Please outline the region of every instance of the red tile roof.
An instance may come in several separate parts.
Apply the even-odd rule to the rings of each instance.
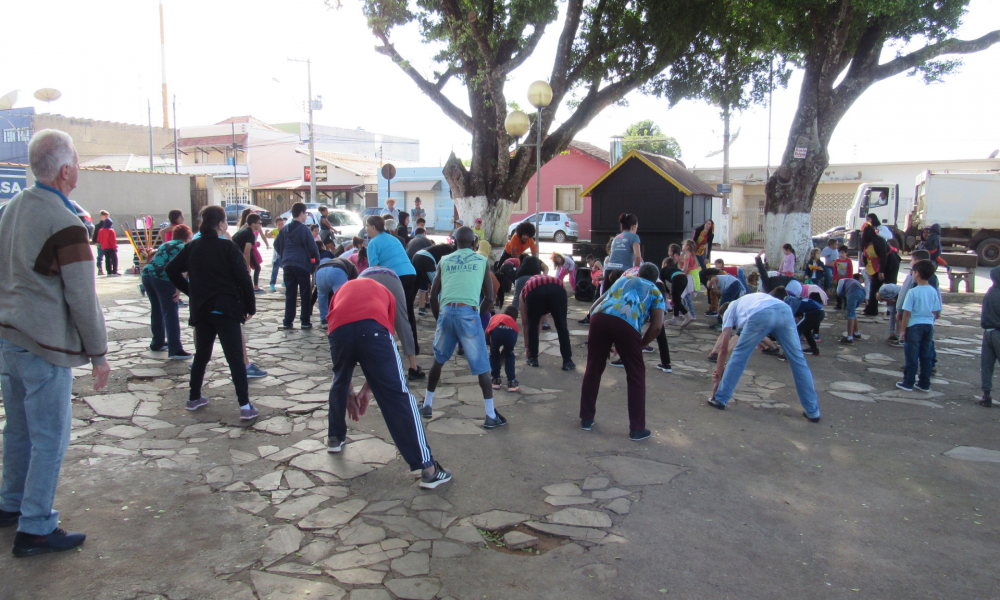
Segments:
[[[595,145],[575,140],[570,142],[569,147],[577,150],[594,158],[610,165],[610,152]]]
[[[230,146],[234,141],[234,137],[230,134],[224,135],[184,138],[178,138],[177,143],[179,148],[214,147]],[[241,148],[245,149],[247,144],[248,134],[239,134],[235,136],[235,141]],[[175,145],[172,141],[164,147],[171,150]]]

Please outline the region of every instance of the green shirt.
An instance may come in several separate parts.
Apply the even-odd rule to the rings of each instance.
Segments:
[[[146,266],[142,269],[142,275],[159,278],[165,281],[170,281],[164,270],[167,264],[185,247],[186,243],[178,240],[172,240],[161,245]]]
[[[438,266],[441,283],[440,303],[445,304],[458,303],[478,307],[480,303],[481,292],[483,283],[487,270],[487,259],[469,248],[464,248],[442,258]]]

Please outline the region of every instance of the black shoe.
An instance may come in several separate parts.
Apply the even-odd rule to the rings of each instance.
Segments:
[[[630,441],[639,441],[647,439],[651,436],[651,430],[646,429],[639,431],[630,431],[629,436]]]
[[[167,351],[168,347],[166,345],[162,345],[164,346],[156,347],[150,346],[150,351],[155,352],[160,352]]]
[[[562,370],[567,371],[571,371],[575,370],[576,367],[575,362],[574,364],[572,360],[565,360],[562,366]]]
[[[488,416],[485,419],[483,427],[486,429],[492,429],[498,427],[507,425],[507,421],[499,412],[495,410],[496,418],[492,418]]]
[[[312,329],[313,327],[314,326],[310,323],[304,323],[300,325],[300,328],[304,330]]]
[[[413,368],[408,369],[408,380],[413,381],[424,379],[426,375],[418,366],[416,369],[411,369]]]
[[[982,399],[978,403],[979,405],[990,409],[993,405],[991,395],[987,393],[983,395]],[[2,519],[2,515],[3,511],[0,511],[0,519]],[[0,527],[4,526],[2,524],[2,520],[0,520]],[[10,514],[9,512],[5,514]]]
[[[764,348],[762,351],[763,354],[776,356],[780,355],[780,349],[776,348]]]
[[[533,367],[539,367],[539,363],[537,359],[530,358],[528,359],[527,360],[527,365]]]
[[[175,354],[169,354],[169,358],[173,360],[191,360],[194,355],[185,351],[180,352]]]
[[[419,410],[421,417],[429,419],[433,416],[432,410],[432,406],[424,404]]]
[[[13,526],[17,524],[22,513],[18,511],[6,511],[0,510],[0,528],[3,528]]]
[[[710,310],[705,313],[705,316],[711,317],[715,317],[718,316],[718,312],[716,311]]]
[[[502,381],[500,377],[496,377],[491,379],[491,383],[494,390],[496,390],[500,389],[502,385]]]
[[[804,412],[801,414],[809,421],[813,423],[819,423],[821,419],[821,417],[820,416],[814,417],[810,417]]]
[[[718,354],[713,352],[706,359],[710,362],[717,363],[718,359]]]
[[[320,323],[320,326],[325,327],[327,327],[328,323],[326,319],[321,319],[319,323]]]
[[[457,354],[460,356],[464,356],[465,354],[464,348],[460,347],[459,347],[457,351]]]
[[[657,364],[656,368],[664,372],[668,373],[672,373],[672,368],[670,364],[665,365],[661,364]]]
[[[720,410],[726,410],[726,405],[718,401],[713,397],[706,401],[708,405]]]
[[[581,419],[581,428],[586,431],[590,431],[595,423],[594,419]]]
[[[583,319],[579,320],[578,319],[578,323],[583,324],[589,324],[590,322],[590,317],[589,315]]]
[[[613,359],[609,362],[610,366],[622,368],[625,367],[621,358],[615,358],[617,359]]]
[[[14,556],[20,558],[49,553],[66,551],[77,547],[84,543],[86,537],[85,533],[67,532],[61,528],[57,528],[49,534],[42,536],[19,532],[15,535],[13,550]]]
[[[283,324],[278,326],[279,331],[280,330],[291,330],[295,328],[291,325],[285,325]]]
[[[435,471],[433,475],[428,475],[422,472],[420,486],[423,489],[433,489],[440,485],[449,482],[452,478],[452,474],[435,461]]]
[[[547,331],[551,329],[550,325],[546,323],[547,324],[543,324],[541,328],[543,331]]]

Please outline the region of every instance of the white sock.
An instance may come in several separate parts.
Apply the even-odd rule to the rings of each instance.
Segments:
[[[241,404],[240,409],[243,410],[248,410],[253,408],[251,403],[246,403],[248,404],[242,405]]]
[[[496,418],[496,413],[494,407],[494,402],[493,398],[484,399],[485,408],[487,416],[491,418]]]
[[[423,406],[433,406],[433,400],[435,392],[427,390]]]

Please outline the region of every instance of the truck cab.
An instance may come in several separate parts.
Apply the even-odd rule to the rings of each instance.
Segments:
[[[861,184],[857,189],[853,203],[847,212],[845,221],[849,240],[848,246],[852,249],[856,249],[860,238],[856,233],[866,221],[867,215],[873,213],[877,215],[881,223],[889,226],[894,232],[898,232],[897,221],[899,210],[899,187],[897,183],[881,182]]]

